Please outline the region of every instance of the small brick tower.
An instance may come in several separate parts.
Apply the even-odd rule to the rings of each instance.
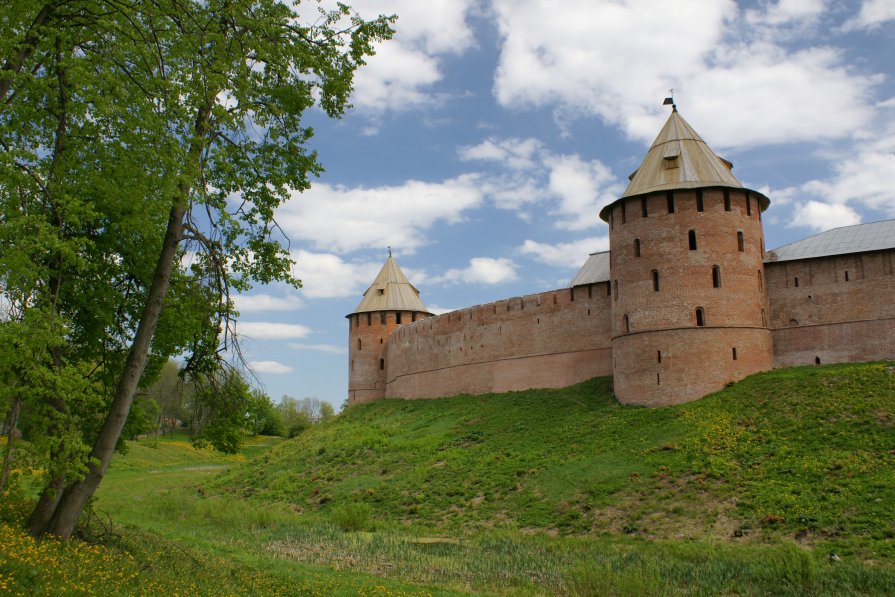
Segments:
[[[349,322],[349,385],[348,398],[349,404],[371,402],[385,397],[387,374],[386,351],[387,341],[391,333],[400,326],[431,315],[419,297],[419,291],[408,281],[389,251],[388,259],[353,313],[346,316]]]
[[[610,225],[612,344],[615,395],[621,402],[655,406],[687,402],[723,388],[728,383],[773,366],[772,338],[768,326],[761,213],[770,203],[763,194],[744,188],[731,172],[732,164],[718,157],[674,108],[621,198],[601,210],[600,217]]]

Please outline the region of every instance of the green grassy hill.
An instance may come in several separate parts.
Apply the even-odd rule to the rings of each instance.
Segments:
[[[561,390],[542,390],[426,401],[389,400],[350,408],[341,416],[224,473],[208,486],[215,493],[256,500],[283,502],[304,515],[327,517],[358,509],[380,528],[406,528],[411,532],[461,535],[484,529],[508,529],[566,535],[617,535],[654,540],[687,540],[757,544],[787,539],[867,561],[893,561],[895,546],[895,369],[888,363],[786,369],[755,375],[701,401],[660,410],[621,406],[611,397],[611,381],[601,378]]]

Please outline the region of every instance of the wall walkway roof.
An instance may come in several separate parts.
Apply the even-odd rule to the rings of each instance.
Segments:
[[[878,222],[836,228],[780,247],[766,252],[765,257],[765,262],[787,261],[895,248],[895,219]]]
[[[575,286],[605,282],[610,280],[610,251],[603,251],[590,254],[587,260],[572,280],[570,286]]]
[[[364,294],[364,297],[352,314],[357,313],[380,311],[409,311],[430,313],[419,297],[419,291],[408,280],[392,256],[390,254],[387,260],[369,288]]]

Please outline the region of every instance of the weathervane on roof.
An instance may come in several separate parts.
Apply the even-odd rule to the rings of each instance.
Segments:
[[[673,94],[675,93],[673,88],[668,91],[670,96],[665,98],[662,105],[671,105],[673,112],[677,111],[676,105],[674,102]]]
[[[387,247],[388,251],[388,255],[391,259],[392,255],[392,251],[390,246]]]

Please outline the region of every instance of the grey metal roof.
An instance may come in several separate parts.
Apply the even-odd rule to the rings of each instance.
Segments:
[[[364,297],[353,313],[381,311],[410,311],[430,313],[419,297],[419,291],[408,280],[397,264],[394,258],[390,255],[372,284],[364,294]]]
[[[604,282],[610,279],[610,251],[604,251],[590,254],[587,260],[570,283],[571,287],[582,285]]]
[[[832,229],[799,241],[794,242],[766,252],[764,261],[771,262],[804,259],[895,248],[895,220],[884,221],[843,227]]]
[[[714,187],[744,188],[731,171],[732,164],[716,155],[705,142],[675,109],[652,144],[639,168],[630,177],[630,182],[620,199],[660,191]],[[762,194],[751,191],[758,198],[762,209],[768,208],[769,200]],[[614,202],[601,210],[600,217],[606,221]]]

